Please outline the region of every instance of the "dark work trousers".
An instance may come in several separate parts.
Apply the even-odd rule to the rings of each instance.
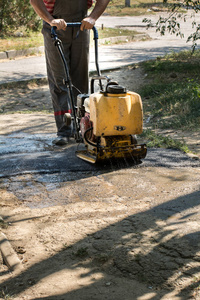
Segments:
[[[51,29],[50,25],[44,22],[42,31],[44,38],[45,52],[47,69],[47,73],[54,112],[57,129],[57,136],[69,136],[72,134],[72,130],[71,126],[66,126],[63,121],[63,117],[66,112],[71,112],[70,102],[66,86],[63,81],[66,77],[64,67],[57,48],[54,44],[51,37]],[[68,27],[65,31],[61,30],[57,31],[58,37],[62,42],[64,53],[69,69],[70,76],[72,81],[74,97],[76,99],[77,94],[84,93],[88,93],[88,74],[89,52],[89,31],[80,31],[79,28],[74,28]],[[82,9],[84,0],[57,0],[56,1],[53,16],[56,18],[62,18],[67,22],[79,22],[86,16],[87,10],[84,10],[76,14],[73,9],[77,9],[76,2],[80,3]],[[71,4],[71,9],[74,15],[69,15],[70,13],[69,8],[66,15],[62,13],[66,11],[63,9],[61,14],[61,4],[68,2],[69,1]]]

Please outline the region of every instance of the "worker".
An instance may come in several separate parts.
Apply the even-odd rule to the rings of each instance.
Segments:
[[[97,19],[99,18],[106,8],[110,0],[97,0],[90,14],[88,16],[88,9],[92,4],[92,0],[29,0],[36,13],[43,19],[43,26],[42,31],[44,39],[45,53],[47,70],[47,74],[54,112],[57,129],[57,137],[52,143],[59,146],[66,145],[69,141],[69,137],[72,136],[72,126],[66,126],[63,119],[64,114],[71,111],[69,105],[69,100],[67,94],[67,89],[66,84],[62,81],[65,77],[64,68],[58,52],[51,38],[51,27],[56,26],[59,39],[62,41],[64,54],[68,64],[69,71],[73,86],[73,91],[75,96],[80,93],[88,93],[89,80],[88,76],[89,54],[89,29],[92,29]],[[82,22],[80,29],[73,27],[66,28],[66,22]]]

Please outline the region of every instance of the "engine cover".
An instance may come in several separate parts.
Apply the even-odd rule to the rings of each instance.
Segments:
[[[142,133],[143,120],[143,112],[141,99],[139,95],[133,92],[128,91],[127,93],[119,86],[117,86],[120,94],[113,93],[114,91],[112,86],[110,86],[109,89],[112,93],[96,93],[91,94],[89,99],[90,115],[90,119],[93,123],[93,127],[94,135],[98,137],[104,136],[127,135],[133,135]]]

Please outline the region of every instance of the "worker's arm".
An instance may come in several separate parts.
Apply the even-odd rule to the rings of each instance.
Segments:
[[[33,7],[35,11],[44,21],[48,23],[52,26],[56,26],[58,30],[62,29],[65,30],[66,28],[66,22],[62,19],[54,19],[52,15],[48,12],[44,3],[43,0],[30,0],[30,2]]]
[[[95,6],[90,15],[82,20],[82,24],[80,28],[81,30],[88,29],[92,29],[95,24],[96,20],[100,17],[105,10],[110,0],[96,0],[96,2]]]

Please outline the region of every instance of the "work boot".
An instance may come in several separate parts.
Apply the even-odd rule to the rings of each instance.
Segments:
[[[52,141],[53,144],[59,146],[63,146],[68,144],[69,142],[69,137],[62,136],[58,136],[55,140]]]

